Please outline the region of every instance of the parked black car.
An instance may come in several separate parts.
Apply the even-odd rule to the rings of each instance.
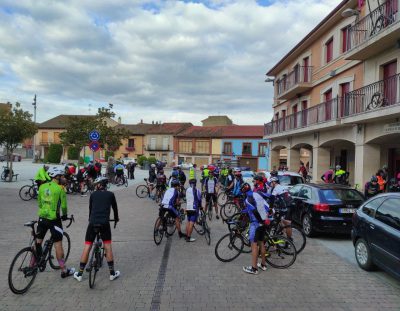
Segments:
[[[365,270],[372,270],[375,265],[387,271],[400,279],[400,193],[385,193],[372,198],[365,202],[356,212],[353,216],[353,223],[352,238],[355,249],[355,256],[359,266]]]
[[[291,209],[293,221],[301,224],[306,235],[310,237],[314,236],[319,232],[329,232],[350,234],[352,226],[352,217],[357,208],[365,201],[364,196],[358,191],[343,185],[329,184],[297,184],[289,190],[289,205]]]

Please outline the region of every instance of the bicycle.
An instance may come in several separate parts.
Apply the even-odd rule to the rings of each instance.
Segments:
[[[372,95],[370,103],[367,105],[366,110],[372,110],[380,107],[387,106],[388,102],[386,98],[383,96],[382,92],[378,92],[380,91],[376,92]]]
[[[242,197],[235,198],[232,196],[230,196],[228,201],[221,207],[220,211],[220,215],[223,222],[225,222],[229,219],[234,215],[239,212],[244,208],[244,202]]]
[[[158,185],[156,186],[156,190],[155,199],[156,203],[160,203],[161,202],[165,192],[165,185]]]
[[[206,217],[206,213],[202,210],[201,209],[199,216],[197,220],[194,224],[194,228],[196,232],[200,235],[204,235],[206,240],[206,241],[209,246],[211,242],[210,229],[207,223]]]
[[[153,236],[154,241],[156,245],[160,245],[161,242],[164,236],[168,237],[173,235],[176,231],[175,218],[169,215],[167,208],[166,210],[160,203],[160,211],[159,216],[156,220],[154,227]],[[185,215],[183,211],[179,208],[178,209],[179,215],[179,219],[181,223],[185,220]]]
[[[37,199],[38,191],[38,186],[35,182],[34,179],[30,179],[32,183],[31,185],[25,185],[20,188],[19,193],[20,198],[25,201],[28,201],[32,199]]]
[[[3,172],[2,172],[0,177],[1,179],[1,180],[5,181],[9,176],[10,172],[13,176],[14,174],[14,172],[10,170],[10,168],[6,166],[3,166]]]
[[[24,226],[31,228],[31,234],[32,238],[28,247],[21,249],[14,258],[10,266],[8,276],[8,282],[10,290],[15,294],[22,294],[28,291],[35,279],[38,271],[43,272],[46,268],[47,262],[49,262],[51,268],[55,270],[61,269],[57,261],[52,254],[52,248],[54,241],[51,237],[44,242],[41,256],[38,256],[35,246],[37,239],[37,235],[34,228],[38,221],[31,221],[24,224]],[[63,235],[67,242],[64,245],[64,261],[66,262],[69,256],[71,244],[69,235],[64,230]],[[66,228],[69,228],[74,221],[74,217],[72,214],[71,217],[66,219],[70,221]],[[18,285],[18,277],[22,278],[22,285]],[[21,264],[16,262],[21,259]],[[13,270],[15,266],[17,270]]]
[[[140,198],[150,197],[152,191],[150,191],[150,187],[151,187],[153,191],[154,189],[155,188],[153,183],[148,182],[148,179],[146,178],[144,178],[144,181],[147,183],[144,185],[138,185],[136,189],[136,195]]]
[[[126,175],[122,175],[124,176],[122,177],[118,175],[116,175],[115,179],[115,183],[118,187],[119,186],[125,185],[125,187],[128,187],[128,179]]]
[[[85,271],[89,272],[89,286],[92,290],[96,279],[96,275],[102,266],[103,260],[105,256],[105,252],[103,243],[100,236],[100,231],[101,225],[94,225],[94,230],[96,234],[96,236],[91,253],[89,262],[88,263],[88,267]],[[110,222],[114,222],[114,230],[116,227],[117,223],[113,220],[109,220]]]

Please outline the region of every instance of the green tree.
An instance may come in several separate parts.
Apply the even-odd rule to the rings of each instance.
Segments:
[[[60,144],[50,144],[49,149],[47,156],[47,161],[45,162],[54,163],[60,163],[62,154],[63,154],[63,146]]]
[[[14,151],[20,143],[22,143],[26,139],[30,138],[37,133],[37,127],[32,120],[32,116],[29,112],[25,111],[21,108],[19,103],[17,102],[12,108],[11,110],[0,110],[0,143],[5,147],[8,159],[11,159]],[[10,169],[10,172],[12,172],[13,161],[9,163],[7,161],[7,165]],[[12,181],[12,174],[10,174],[9,181]]]
[[[71,160],[79,160],[79,156],[80,150],[77,150],[79,149],[73,146],[70,146],[68,149],[68,159]]]
[[[106,121],[116,116],[115,113],[109,108],[102,107],[98,109],[97,115],[93,116],[77,117],[73,116],[68,119],[66,126],[66,131],[60,134],[61,141],[64,146],[73,146],[78,149],[80,153],[85,146],[89,144],[89,134],[92,130],[96,130],[100,133],[100,137],[99,141],[100,147],[108,151],[116,151],[122,144],[122,139],[129,137],[129,133],[125,129],[112,127]]]

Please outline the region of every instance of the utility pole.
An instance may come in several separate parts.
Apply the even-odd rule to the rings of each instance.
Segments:
[[[34,107],[34,122],[36,126],[36,115],[37,103],[36,101],[37,97],[35,93],[34,99],[32,104]],[[35,163],[36,151],[36,145],[35,147],[36,143],[35,139],[36,133],[33,138],[33,163]]]

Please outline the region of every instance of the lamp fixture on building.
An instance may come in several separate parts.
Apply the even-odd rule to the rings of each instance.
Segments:
[[[264,81],[268,83],[269,82],[274,82],[274,78],[268,78]]]
[[[360,12],[357,10],[348,8],[344,10],[341,14],[341,16],[347,18],[353,16],[359,16]]]

